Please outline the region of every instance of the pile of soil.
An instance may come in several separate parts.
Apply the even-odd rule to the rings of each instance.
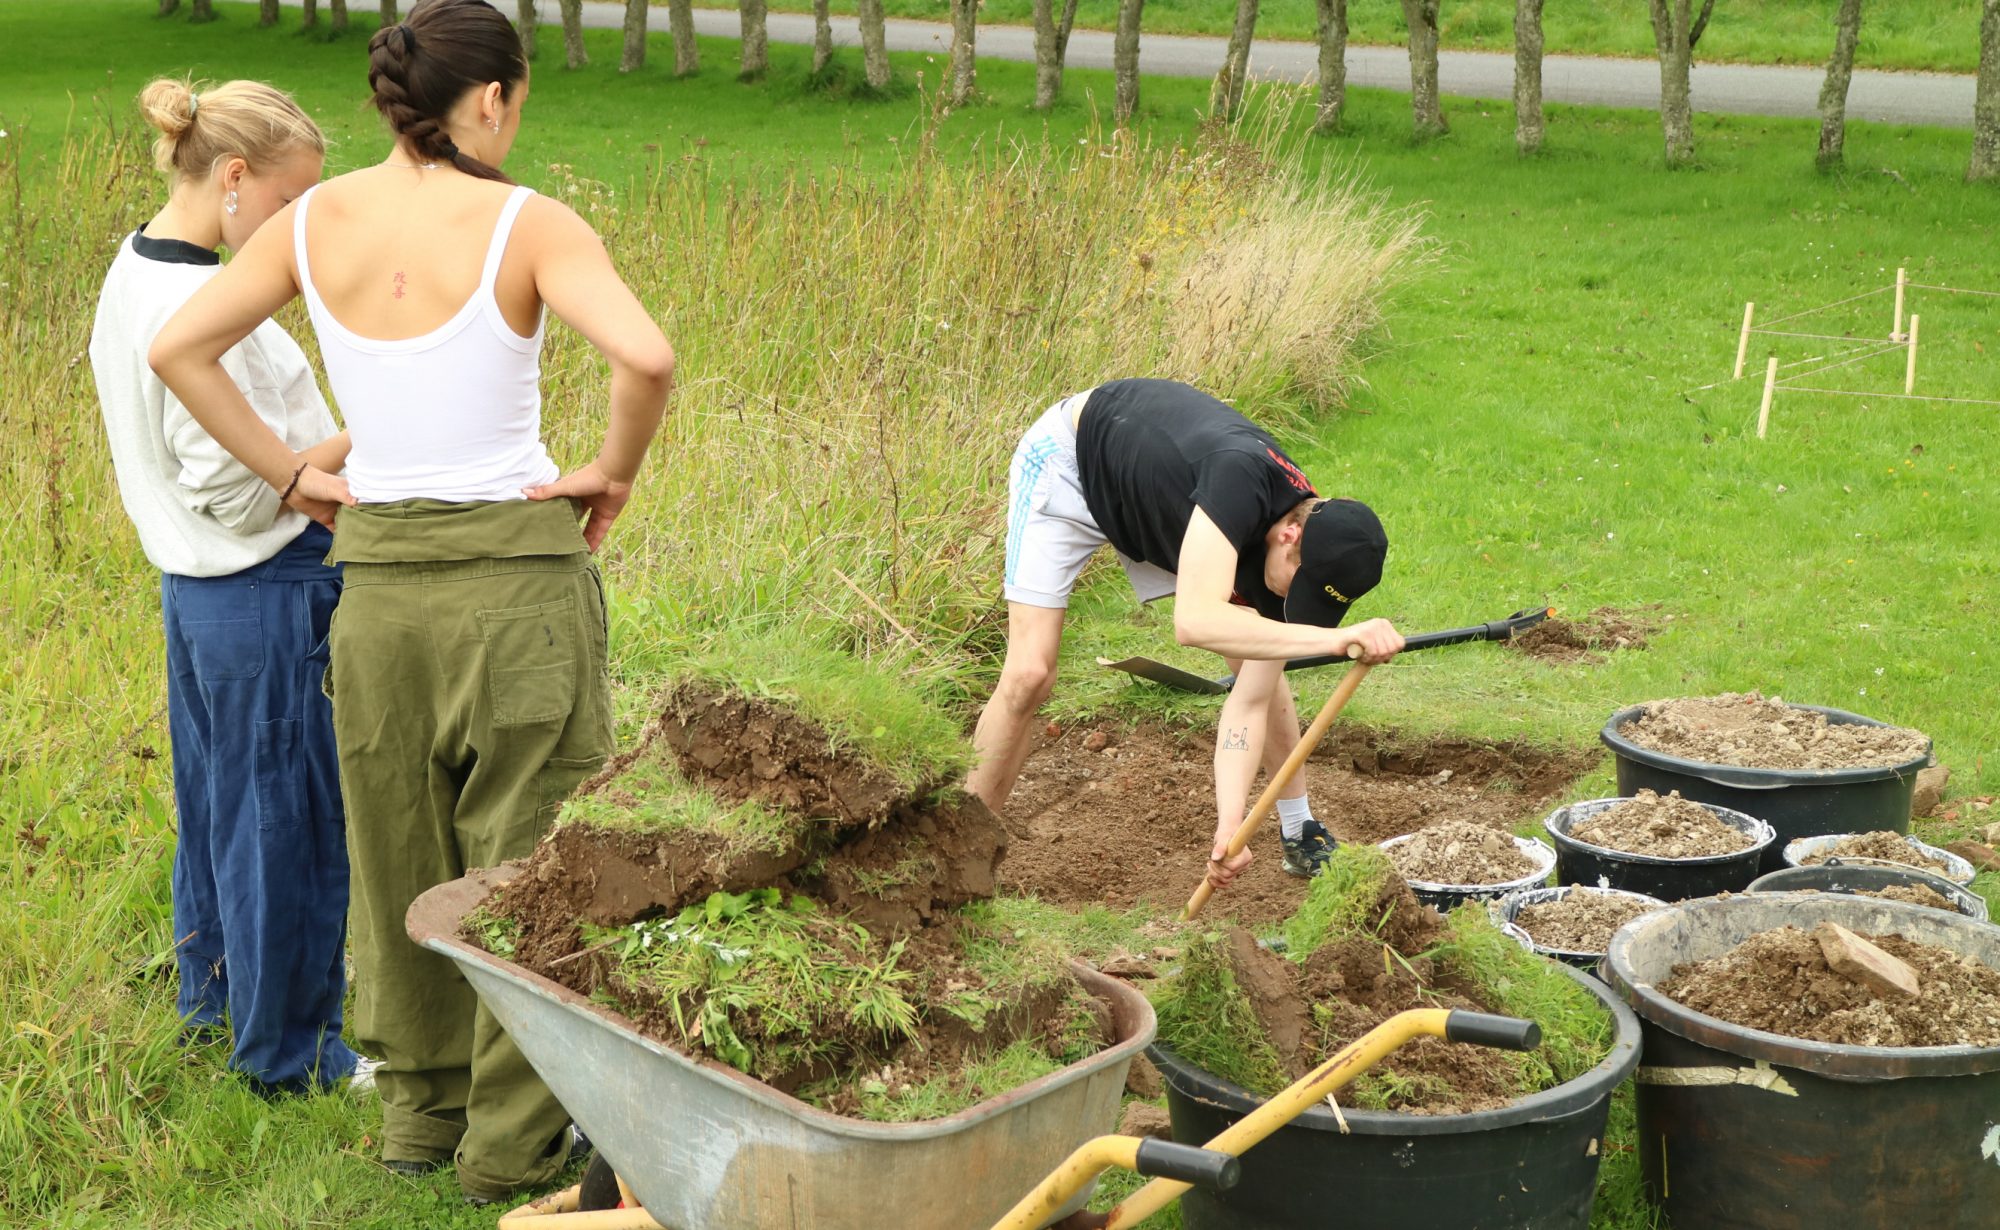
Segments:
[[[1215,829],[1213,728],[1146,725],[1128,729],[1083,724],[1043,730],[1002,816],[1011,840],[999,873],[1002,889],[1069,906],[1101,905],[1121,909],[1144,903],[1178,910],[1202,880]],[[1453,816],[1506,828],[1548,811],[1576,779],[1598,762],[1596,750],[1556,750],[1524,743],[1413,739],[1366,727],[1343,725],[1331,730],[1302,770],[1316,817],[1341,841],[1371,843],[1420,829],[1434,817]],[[1230,886],[1216,893],[1203,915],[1259,925],[1280,920],[1297,908],[1305,882],[1282,872],[1279,824],[1268,820],[1250,845],[1256,859]]]
[[[1702,805],[1682,798],[1677,790],[1663,798],[1650,789],[1641,789],[1635,796],[1571,827],[1569,835],[1579,841],[1607,849],[1667,859],[1704,858],[1740,852],[1755,844],[1755,838],[1727,824]]]
[[[1958,914],[1957,906],[1943,895],[1925,885],[1897,885],[1887,888],[1854,894],[1889,900],[1899,901]]]
[[[1904,764],[1928,754],[1929,740],[1920,732],[1905,728],[1829,723],[1825,715],[1752,692],[1650,702],[1619,733],[1640,747],[1701,763],[1786,770],[1824,770],[1885,767]]]
[[[1386,849],[1398,872],[1410,880],[1443,885],[1485,885],[1506,883],[1534,873],[1538,864],[1515,844],[1511,834],[1476,822],[1453,819],[1428,827],[1407,840]]]
[[[1847,1045],[1893,1047],[2000,1046],[2000,971],[1940,947],[1912,941],[1893,934],[1862,937],[1914,968],[1922,988],[1916,999],[1885,999],[1830,969],[1817,942],[1808,932],[1790,926],[1752,936],[1732,951],[1717,958],[1678,966],[1658,990],[1685,1006],[1733,1024],[1805,1040]]]
[[[1042,982],[1048,991],[1017,999],[1007,987],[994,990],[1008,1006],[974,1027],[946,1008],[987,985],[963,954],[965,921],[953,909],[992,895],[1007,835],[982,803],[939,781],[899,788],[881,769],[835,744],[816,725],[764,700],[687,685],[674,690],[640,747],[622,757],[580,791],[616,802],[643,797],[654,774],[678,772],[728,805],[753,799],[797,822],[776,847],[681,829],[641,830],[572,822],[555,829],[483,909],[512,928],[513,961],[576,991],[618,1004],[648,1035],[688,1052],[670,1004],[633,998],[613,952],[584,945],[584,923],[615,927],[674,913],[718,893],[770,887],[812,898],[828,916],[862,924],[866,958],[880,960],[900,943],[905,997],[918,1008],[917,1037],[888,1046],[858,1026],[834,1040],[845,1064],[821,1059],[790,1070],[751,1073],[782,1089],[851,1077],[819,1100],[840,1112],[857,1107],[862,1083],[891,1090],[945,1073],[1018,1040],[1077,1036],[1077,1013],[1102,1009],[1060,973]],[[699,1004],[681,1003],[681,1020],[699,1019]],[[1101,1042],[1110,1041],[1109,1019],[1098,1022]]]
[[[1438,941],[1444,920],[1415,899],[1403,882],[1392,879],[1384,888],[1371,917],[1388,916],[1378,939],[1352,938],[1329,942],[1301,965],[1262,948],[1248,931],[1235,927],[1225,937],[1225,955],[1233,975],[1276,1052],[1287,1080],[1295,1080],[1393,1014],[1409,1008],[1453,1008],[1485,1012],[1499,1011],[1480,990],[1441,970],[1423,953]],[[1370,1071],[1394,1091],[1387,1109],[1429,1115],[1466,1113],[1508,1105],[1521,1096],[1518,1067],[1502,1051],[1425,1038],[1400,1048]],[[1347,1107],[1354,1106],[1352,1090],[1340,1098]]]
[[[1614,932],[1630,920],[1660,907],[1627,897],[1579,886],[1560,899],[1524,907],[1515,916],[1513,922],[1541,947],[1569,953],[1604,953]]]
[[[1655,603],[1629,611],[1607,605],[1575,619],[1551,617],[1503,643],[1510,649],[1535,659],[1560,664],[1601,664],[1606,652],[1645,648],[1664,622]]]
[[[1846,836],[1831,846],[1804,858],[1802,865],[1821,865],[1830,857],[1861,858],[1893,862],[1939,873],[1948,872],[1949,864],[1919,850],[1906,836],[1890,831],[1876,831]]]

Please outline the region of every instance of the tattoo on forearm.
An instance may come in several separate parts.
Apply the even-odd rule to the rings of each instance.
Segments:
[[[1248,750],[1248,726],[1235,728],[1226,728],[1221,750],[1228,751],[1239,751]]]

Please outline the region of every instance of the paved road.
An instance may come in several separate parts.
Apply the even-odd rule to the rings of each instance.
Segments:
[[[1970,127],[1975,93],[1974,78],[1953,74],[1856,71],[1850,88],[1849,118],[1904,124]],[[1692,81],[1695,109],[1706,112],[1785,116],[1814,116],[1823,73],[1818,68],[1696,64]],[[1544,94],[1547,101],[1654,109],[1659,101],[1658,65],[1645,60],[1549,55],[1544,64]],[[1440,57],[1441,88],[1448,94],[1477,98],[1512,99],[1512,54],[1446,51]],[[1152,74],[1206,77],[1220,69],[1225,45],[1221,38],[1147,34],[1141,42],[1141,71]],[[1350,46],[1347,59],[1349,84],[1408,90],[1408,54],[1398,47]],[[1310,44],[1261,40],[1253,45],[1251,71],[1258,77],[1304,82],[1316,74],[1317,48]],[[947,24],[897,19],[886,23],[890,50],[943,52],[949,45],[950,29]],[[977,45],[981,56],[1033,62],[1033,31],[1022,27],[983,26]],[[1078,29],[1072,37],[1067,63],[1082,68],[1111,68],[1112,34]],[[811,43],[812,19],[806,14],[771,13],[767,24],[774,42]],[[694,17],[699,34],[734,38],[740,31],[734,11],[697,9]],[[620,27],[621,4],[593,2],[582,5],[587,26]],[[859,47],[858,25],[854,17],[832,19],[836,46]],[[651,14],[652,29],[666,31],[667,11],[656,7]],[[557,4],[541,0],[545,20],[557,20]]]

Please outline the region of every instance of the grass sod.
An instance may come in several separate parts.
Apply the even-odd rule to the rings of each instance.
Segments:
[[[1755,390],[1674,396],[1726,372],[1743,298],[1798,308],[1842,298],[1909,263],[1919,280],[2000,287],[1992,193],[1960,185],[1964,135],[1858,124],[1849,133],[1854,175],[1814,176],[1810,122],[1700,119],[1702,173],[1659,172],[1657,120],[1646,114],[1555,108],[1548,156],[1520,163],[1505,108],[1458,103],[1450,139],[1418,148],[1407,142],[1407,99],[1356,91],[1348,134],[1319,148],[1354,157],[1399,201],[1428,202],[1449,263],[1398,304],[1349,413],[1286,439],[1312,475],[1377,504],[1397,537],[1388,584],[1363,607],[1419,629],[1483,620],[1545,594],[1566,610],[1660,598],[1681,618],[1656,647],[1589,670],[1553,668],[1474,647],[1415,657],[1374,675],[1349,710],[1358,721],[1581,742],[1619,703],[1753,685],[1925,727],[1966,793],[1992,793],[1996,718],[1969,698],[1990,690],[1986,624],[1997,557],[1976,518],[1996,497],[1990,421],[1958,408],[1780,394],[1770,441],[1748,440]],[[7,770],[0,784],[0,1017],[0,1143],[20,1162],[8,1180],[3,1215],[35,1225],[487,1225],[491,1217],[458,1210],[449,1176],[411,1185],[370,1164],[373,1110],[329,1099],[266,1107],[173,1050],[166,887],[171,823],[153,584],[110,488],[86,365],[76,363],[108,246],[157,202],[157,184],[132,151],[113,169],[59,152],[65,116],[88,134],[107,64],[119,119],[146,75],[198,65],[296,87],[342,140],[333,162],[350,166],[381,148],[359,98],[358,44],[254,29],[243,5],[206,28],[152,20],[147,4],[63,6],[0,5],[4,198],[0,465],[8,477],[0,601],[15,636],[0,681]],[[773,48],[777,80],[762,87],[610,72],[614,34],[592,34],[593,69],[539,76],[519,165],[542,188],[560,189],[551,161],[618,186],[662,175],[644,144],[749,172],[759,157],[879,176],[915,144],[920,101],[859,102],[806,93],[797,49]],[[695,495],[648,486],[606,554],[614,590],[615,667],[635,707],[688,627],[770,621],[780,584],[755,567],[724,576],[715,543],[727,521]],[[1074,606],[1057,713],[1106,708],[1205,717],[1213,704],[1096,673],[1090,657],[1112,645],[1213,665],[1168,643],[1165,607],[1135,613],[1113,567],[1102,566]],[[962,545],[955,583],[981,622],[928,623],[892,594],[886,608],[931,646],[938,677],[976,697],[998,667],[991,604],[999,547],[990,536]],[[953,160],[1007,132],[1073,143],[1088,125],[1084,96],[1109,97],[1102,75],[1071,74],[1071,100],[1046,122],[1026,114],[1027,70],[991,64],[980,73],[993,101],[958,113],[933,144]],[[694,373],[743,349],[701,313],[677,309],[667,323],[688,361],[682,420],[730,427],[685,445],[691,455],[754,458],[771,424]],[[1978,394],[2000,318],[1923,293],[1926,387]],[[898,639],[841,586],[800,587],[841,616],[809,615],[865,649]],[[1158,140],[1187,130],[1206,85],[1148,80],[1145,119]],[[1623,1228],[1637,1206],[1613,1202],[1630,1156],[1612,1151],[1598,1221]],[[990,430],[1017,435],[1040,405],[995,400]],[[912,270],[896,283],[898,312],[939,310]],[[1032,374],[1045,387],[1100,375],[1075,358]],[[1334,678],[1298,676],[1302,707],[1316,705]],[[991,487],[990,456],[950,477]],[[691,274],[646,249],[628,267]],[[1832,318],[1830,332],[1876,325],[1859,308]],[[875,311],[878,296],[848,295],[843,311]]]
[[[1978,0],[1869,0],[1856,53],[1858,67],[1972,72],[1978,60]],[[1721,0],[1699,47],[1700,59],[1730,62],[1821,65],[1831,52],[1835,0]],[[1544,18],[1546,52],[1652,58],[1655,54],[1646,0],[1608,0],[1594,5],[1548,5]],[[1440,44],[1447,49],[1512,52],[1513,0],[1445,0],[1440,11]],[[1151,0],[1142,16],[1145,33],[1229,36],[1235,6],[1202,0]],[[1349,0],[1350,42],[1358,44],[1402,45],[1407,35],[1399,0]],[[1311,41],[1318,37],[1314,0],[1262,0],[1257,29],[1259,38]],[[980,9],[981,23],[1031,25],[1033,0],[987,0]],[[888,16],[949,22],[948,0],[884,0]],[[1076,21],[1078,28],[1110,30],[1115,27],[1117,0],[1080,0]],[[773,11],[811,12],[811,0],[772,0]],[[855,0],[831,0],[831,11],[849,16],[856,12]]]

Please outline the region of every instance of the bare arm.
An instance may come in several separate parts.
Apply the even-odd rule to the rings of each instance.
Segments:
[[[536,290],[552,312],[584,336],[611,364],[610,416],[603,445],[594,461],[581,469],[527,493],[531,499],[580,498],[590,512],[583,535],[594,552],[629,499],[633,482],[661,422],[675,369],[675,355],[665,336],[617,273],[600,239],[583,219],[561,204],[539,197],[529,204],[538,211],[537,226],[544,228],[535,263]]]
[[[1379,664],[1401,647],[1401,638],[1385,620],[1371,620],[1347,629],[1288,624],[1271,620],[1229,601],[1234,591],[1238,552],[1203,510],[1195,508],[1180,551],[1176,588],[1175,631],[1179,644],[1207,649],[1227,657],[1264,661],[1282,661],[1297,657],[1347,653],[1350,646],[1360,646],[1365,661]]]
[[[1227,885],[1252,859],[1247,848],[1225,864],[1222,860],[1226,845],[1244,820],[1250,790],[1263,755],[1272,696],[1284,677],[1282,661],[1244,661],[1224,705],[1218,726],[1214,764],[1217,822],[1208,875],[1218,888]]]
[[[222,364],[222,357],[298,293],[290,255],[293,204],[276,214],[215,277],[206,282],[161,329],[148,353],[149,364],[197,422],[219,444],[276,490],[293,489],[286,503],[330,527],[335,504],[353,504],[345,482],[317,467],[311,455],[296,454],[257,414]],[[345,444],[335,450],[344,465]],[[333,450],[319,455],[333,461]],[[313,450],[329,449],[331,440]]]

